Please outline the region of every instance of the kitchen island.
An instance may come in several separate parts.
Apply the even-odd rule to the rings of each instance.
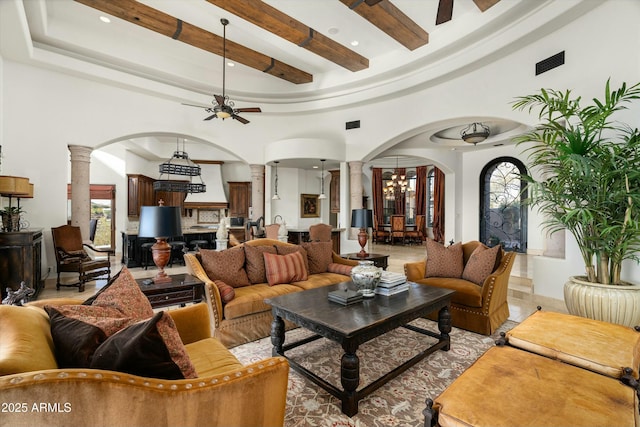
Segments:
[[[121,261],[127,268],[142,267],[142,250],[141,245],[145,243],[154,243],[155,239],[138,236],[138,230],[131,229],[131,230],[122,231],[122,257]],[[218,225],[208,226],[194,226],[187,228],[183,228],[181,236],[170,238],[169,241],[176,240],[185,241],[190,249],[192,241],[199,240],[207,240],[210,244],[210,248],[215,248],[216,233]],[[234,236],[239,242],[245,242],[245,226],[231,226],[229,229],[229,234]]]

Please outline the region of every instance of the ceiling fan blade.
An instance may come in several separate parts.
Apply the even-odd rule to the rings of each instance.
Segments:
[[[453,0],[439,0],[438,11],[437,13],[436,24],[437,25],[450,21],[452,18],[453,4]]]
[[[373,6],[382,1],[383,0],[365,0],[365,3],[369,6]]]
[[[207,121],[217,117],[217,114],[217,113],[210,116],[205,118],[204,120]]]
[[[194,107],[206,109],[209,108],[208,106],[200,105],[185,103],[181,103],[181,105],[189,106]]]
[[[241,117],[235,114],[232,114],[231,117],[236,120],[240,121],[241,123],[246,124],[250,122],[248,120]]]
[[[261,111],[260,107],[250,107],[246,108],[240,108],[234,110],[237,112],[245,112],[260,113]]]
[[[214,97],[219,105],[221,106],[224,105],[225,98],[223,96],[219,95],[214,95]]]

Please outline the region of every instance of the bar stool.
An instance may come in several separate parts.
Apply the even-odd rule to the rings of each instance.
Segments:
[[[146,271],[149,263],[149,259],[151,255],[151,249],[155,242],[147,242],[149,243],[145,243],[141,244],[141,257],[142,265]]]
[[[169,267],[171,267],[173,263],[174,257],[179,257],[177,261],[183,265],[185,265],[183,256],[185,252],[187,246],[185,241],[179,240],[175,240],[177,241],[172,241],[168,242],[171,247],[171,254],[169,263]]]
[[[209,248],[209,241],[207,240],[201,239],[203,240],[192,240],[190,243],[192,250],[197,251],[201,248],[205,249]]]

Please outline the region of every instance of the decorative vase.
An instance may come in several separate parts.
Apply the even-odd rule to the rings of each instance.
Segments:
[[[359,261],[359,265],[353,267],[351,271],[351,278],[353,283],[356,284],[358,292],[364,297],[368,298],[375,296],[375,290],[381,278],[381,269],[374,266],[374,261]]]
[[[2,213],[2,227],[3,231],[8,232],[16,232],[20,230],[20,214],[6,214]]]
[[[640,286],[631,284],[609,285],[589,282],[580,277],[572,276],[564,286],[564,295],[565,303],[570,314],[632,327],[640,325]]]

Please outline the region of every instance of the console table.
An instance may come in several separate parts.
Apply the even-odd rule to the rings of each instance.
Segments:
[[[41,272],[42,250],[42,229],[24,229],[17,232],[0,232],[0,282],[2,299],[6,298],[6,288],[8,287],[14,290],[18,289],[23,280],[28,287],[35,289],[35,294],[30,298],[35,299],[43,286],[43,282]]]

